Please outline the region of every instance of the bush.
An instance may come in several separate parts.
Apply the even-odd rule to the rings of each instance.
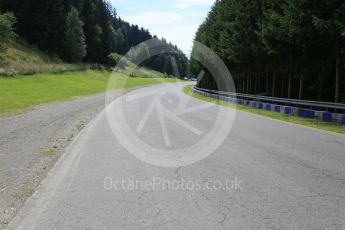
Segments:
[[[116,53],[112,53],[108,55],[107,58],[107,64],[114,67],[115,66],[118,64],[122,57],[122,56]]]

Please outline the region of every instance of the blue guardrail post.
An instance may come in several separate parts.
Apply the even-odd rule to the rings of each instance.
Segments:
[[[280,113],[281,111],[281,106],[279,105],[274,105],[274,111]]]
[[[286,115],[292,114],[292,108],[288,106],[285,106],[284,109],[284,114],[288,114]]]
[[[332,113],[330,112],[323,112],[322,116],[322,120],[324,121],[331,122],[332,120]]]
[[[268,103],[266,103],[266,109],[267,111],[271,111],[272,109],[272,105]]]
[[[306,109],[299,109],[298,114],[300,117],[307,118],[314,118],[315,116],[315,112],[314,110]]]
[[[340,115],[340,120],[339,121],[341,125],[345,125],[345,114],[341,114],[343,115]]]

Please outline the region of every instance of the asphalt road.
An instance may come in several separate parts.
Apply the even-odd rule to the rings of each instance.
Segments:
[[[8,229],[132,229],[306,229],[345,229],[345,136],[335,134],[273,120],[208,104],[188,97],[180,92],[181,86],[168,84],[140,89],[116,100],[89,125],[83,131],[51,171],[47,178],[10,224]]]
[[[0,225],[0,229],[4,228],[28,197],[32,195],[36,188],[42,181],[50,170],[61,156],[65,149],[85,125],[104,109],[105,105],[104,94],[99,94],[90,96],[76,98],[67,101],[44,104],[21,112],[17,114],[0,118]],[[124,94],[120,90],[114,91],[109,95],[115,97]],[[126,93],[134,89],[125,89]]]

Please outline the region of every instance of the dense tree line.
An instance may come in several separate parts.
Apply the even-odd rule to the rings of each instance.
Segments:
[[[148,44],[143,43],[136,47],[131,49],[128,53],[127,58],[131,61],[140,65],[149,66],[153,69],[170,75],[175,76],[182,78],[186,76],[188,59],[183,52],[179,50],[177,46],[167,42],[165,39],[160,39],[155,36],[150,44],[154,44],[153,47],[148,47]],[[144,62],[140,63],[142,59]],[[157,53],[157,48],[159,49]]]
[[[265,94],[280,97],[319,100],[327,100],[339,102],[345,102],[344,55],[345,49],[345,2],[341,0],[258,0],[217,0],[204,23],[199,28],[195,40],[207,45],[221,57],[229,68],[235,81],[237,91],[241,93],[258,94]],[[211,76],[207,75],[199,84],[201,87],[217,89],[217,87]],[[197,74],[202,67],[195,61],[191,61],[190,71]],[[198,52],[194,48],[192,52]]]
[[[121,19],[108,1],[104,0],[1,0],[0,5],[0,11],[5,12],[11,12],[16,16],[15,32],[22,38],[44,50],[57,55],[64,60],[70,62],[80,62],[80,61],[105,64],[109,63],[109,56],[114,57],[113,53],[123,55],[132,47],[137,45],[153,37],[147,29],[140,28],[136,25],[132,25]],[[162,63],[159,67],[153,62],[149,61],[145,63],[150,67],[151,63],[158,71],[165,71],[169,62],[170,64],[170,56],[160,57]],[[170,50],[178,53],[184,56],[180,50],[168,43],[162,39]],[[177,58],[177,61],[184,61],[178,66],[186,66],[187,59],[185,58]],[[182,72],[186,70],[181,68]]]

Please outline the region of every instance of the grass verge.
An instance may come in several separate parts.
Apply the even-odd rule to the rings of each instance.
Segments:
[[[171,78],[137,78],[129,77],[122,73],[113,73],[109,71],[105,71],[87,70],[89,71],[77,72],[69,72],[61,74],[53,74],[49,73],[30,76],[0,77],[0,114],[3,114],[21,109],[25,109],[40,104],[50,102],[70,99],[76,97],[90,95],[105,92],[108,86],[108,81],[111,76],[116,78],[115,79],[108,88],[113,89],[126,88],[154,84],[158,84],[164,82],[175,82],[178,80]]]
[[[191,91],[191,86],[187,86],[182,89],[185,94],[198,99],[218,105],[239,110],[245,112],[256,114],[262,116],[268,117],[274,119],[292,123],[319,129],[336,133],[345,134],[345,126],[343,126],[333,123],[320,121],[312,119],[307,119],[294,116],[291,116],[279,113],[254,108],[235,104],[231,103],[202,96]]]

